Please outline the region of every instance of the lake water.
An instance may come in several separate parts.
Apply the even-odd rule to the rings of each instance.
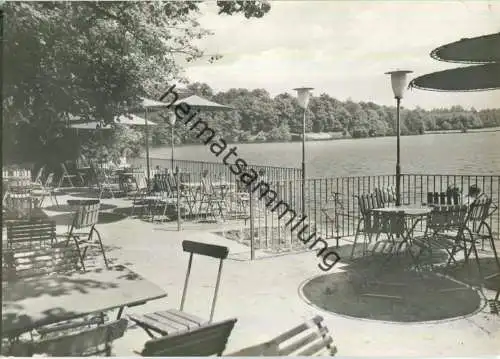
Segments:
[[[435,134],[401,137],[401,164],[403,173],[441,174],[469,174],[500,175],[500,132],[472,132],[464,134]],[[396,137],[382,137],[365,139],[306,142],[306,173],[309,178],[340,176],[391,174],[395,172],[396,152]],[[281,143],[236,144],[238,156],[253,164],[301,168],[301,142],[296,142]],[[210,152],[207,145],[178,146],[175,150],[175,159],[222,162]],[[152,149],[150,154],[151,158],[170,158],[170,147]]]

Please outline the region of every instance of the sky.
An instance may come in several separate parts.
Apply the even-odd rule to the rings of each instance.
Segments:
[[[205,58],[189,65],[185,72],[190,81],[208,83],[215,91],[224,91],[232,88],[265,89],[273,96],[285,92],[293,93],[293,88],[304,86],[312,87],[314,96],[324,93],[343,101],[349,98],[355,101],[370,101],[383,105],[395,105],[389,77],[385,72],[396,69],[413,70],[408,79],[428,73],[465,65],[442,62],[433,59],[428,55],[434,48],[467,37],[473,37],[500,31],[500,1],[319,1],[307,0],[298,1],[285,0],[271,2],[271,11],[260,19],[245,19],[243,15],[226,16],[217,14],[215,2],[205,3],[201,8],[202,14],[199,21],[202,26],[213,31],[213,35],[200,41],[199,46],[208,54],[221,54],[222,59],[211,65]],[[409,108],[419,106],[423,108],[447,107],[457,105],[479,109],[491,107],[500,107],[500,90],[469,93],[444,93],[414,89],[404,94],[402,105]]]

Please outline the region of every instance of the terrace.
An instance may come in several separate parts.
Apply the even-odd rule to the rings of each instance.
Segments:
[[[415,268],[408,254],[390,249],[376,250],[375,243],[388,243],[390,234],[405,236],[406,232],[392,232],[379,227],[377,239],[369,243],[369,235],[360,232],[356,246],[353,241],[363,214],[359,199],[379,189],[391,189],[394,184],[394,175],[312,179],[306,182],[306,221],[342,259],[326,273],[320,270],[315,250],[308,249],[298,238],[297,230],[286,225],[287,219],[265,207],[265,196],[261,201],[258,189],[253,196],[223,164],[182,161],[174,161],[175,174],[168,174],[171,161],[151,160],[158,181],[165,180],[166,186],[144,191],[142,201],[137,194],[146,170],[138,164],[130,171],[130,181],[123,181],[124,172],[103,168],[94,163],[96,176],[84,178],[78,185],[78,168],[38,177],[45,192],[55,195],[57,202],[47,194],[42,204],[31,180],[20,183],[17,175],[5,173],[4,180],[10,176],[13,184],[5,197],[7,214],[17,217],[45,218],[57,222],[57,233],[65,233],[73,220],[75,207],[67,205],[68,201],[97,199],[101,206],[95,227],[101,235],[107,262],[111,268],[121,265],[145,281],[138,284],[151,293],[145,304],[125,308],[123,316],[160,311],[179,306],[188,256],[182,250],[182,242],[186,240],[228,247],[229,254],[224,266],[213,322],[234,318],[238,320],[229,338],[225,354],[265,341],[319,314],[323,317],[340,355],[437,355],[489,355],[496,351],[499,329],[494,298],[499,285],[487,279],[499,271],[493,247],[498,247],[499,211],[490,211],[484,221],[492,230],[494,241],[478,241],[479,268],[472,256],[467,262],[462,254],[456,254],[457,263],[444,268],[447,256],[444,250],[421,255]],[[460,176],[404,174],[402,178],[402,203],[407,206],[428,207],[428,192],[441,204],[452,207],[463,203],[462,196],[474,184],[495,204],[499,202],[500,176]],[[203,258],[195,258],[184,311],[207,319],[217,271],[217,261]],[[302,209],[300,169],[252,166],[291,208]],[[111,297],[123,280],[112,276],[97,280],[106,265],[98,248],[90,251],[85,262],[86,273],[72,275],[82,279],[77,290],[98,297],[96,282],[108,283],[102,291]],[[113,343],[113,355],[133,355],[150,338],[130,320],[124,336]],[[421,221],[411,235],[416,238],[425,233],[426,221]],[[110,304],[105,312],[108,318],[115,317],[119,306]],[[60,295],[60,307],[66,311],[75,310]],[[385,200],[384,208],[394,208],[389,195]],[[63,176],[73,179],[72,184],[56,181]],[[45,180],[47,176],[56,184],[53,189]],[[13,283],[4,283],[4,296]],[[462,195],[454,196],[448,188],[454,188]]]

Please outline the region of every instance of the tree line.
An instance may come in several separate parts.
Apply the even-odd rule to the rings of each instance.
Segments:
[[[193,83],[187,86],[187,94],[195,94],[204,98],[232,107],[234,111],[224,112],[215,112],[205,111],[200,114],[220,136],[231,142],[248,142],[289,141],[300,138],[302,131],[303,109],[299,107],[295,97],[285,92],[273,97],[264,89],[249,90],[240,88],[215,93],[207,83]],[[395,135],[396,127],[396,109],[392,106],[379,105],[372,102],[355,102],[350,99],[341,101],[325,93],[311,97],[307,112],[306,133],[336,133],[345,138],[363,138]],[[488,128],[500,126],[500,109],[491,109],[477,110],[473,108],[467,109],[460,106],[427,110],[418,107],[414,109],[401,108],[400,117],[400,129],[402,135],[414,135],[423,134],[429,131],[438,131],[459,130],[465,132],[470,129]],[[171,144],[171,127],[169,122],[157,117],[158,125],[152,129],[152,144],[158,146]],[[178,144],[199,143],[198,139],[194,138],[192,132],[178,124],[175,128],[174,142]]]

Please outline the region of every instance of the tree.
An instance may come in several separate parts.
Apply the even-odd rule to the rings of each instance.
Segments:
[[[65,124],[71,114],[87,121],[93,119],[110,123],[116,115],[136,110],[140,101],[139,96],[158,97],[172,80],[185,80],[181,74],[181,60],[190,61],[203,57],[203,52],[195,46],[195,41],[212,33],[200,27],[197,19],[199,15],[198,2],[11,2],[3,4],[5,15],[3,100],[4,120],[4,159],[45,161],[49,154],[65,154],[57,139],[63,135]],[[253,1],[230,4],[219,2],[220,12],[228,15],[242,13],[247,18],[263,16],[270,8],[268,3]],[[219,56],[209,56],[208,61],[215,61]]]

